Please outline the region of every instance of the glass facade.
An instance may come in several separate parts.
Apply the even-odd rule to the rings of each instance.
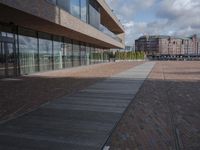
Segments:
[[[82,0],[80,1],[81,15],[81,20],[85,22],[88,22],[88,0]]]
[[[56,4],[61,8],[69,12],[70,10],[70,0],[54,0],[53,1],[55,1],[52,3]],[[51,1],[52,1],[52,0],[49,0]],[[54,2],[56,1],[58,2]]]
[[[96,28],[100,30],[100,6],[97,4],[99,3],[97,3],[93,0],[89,0],[89,24]]]
[[[80,46],[78,42],[77,41],[73,41],[73,66],[80,66]]]
[[[91,64],[95,64],[95,48],[93,47],[91,47],[90,52],[90,62]]]
[[[19,28],[18,45],[19,52],[20,68],[21,74],[28,74],[39,71],[39,66],[38,53],[37,36],[35,32],[21,28]]]
[[[80,61],[81,65],[86,65],[86,46],[83,44],[81,44],[80,49]]]
[[[72,15],[89,24],[102,32],[106,34],[112,38],[120,42],[122,42],[122,41],[116,34],[112,32],[107,28],[101,24],[101,17],[100,10],[100,6],[98,2],[94,0],[46,0],[49,2],[65,10],[71,14]]]
[[[63,45],[62,38],[58,36],[54,36],[53,39],[53,61],[54,65],[53,66],[55,70],[60,69],[64,68],[63,67],[63,62],[62,64],[63,60],[62,61],[63,57]]]
[[[72,40],[66,39],[64,40],[63,51],[63,66],[64,68],[68,68],[73,66],[73,53]]]
[[[90,60],[91,51],[91,47],[88,45],[86,45],[86,65],[92,64],[91,63],[91,58]]]
[[[41,72],[53,70],[57,70],[67,68],[78,66],[87,65],[104,62],[108,61],[105,53],[103,53],[104,49],[98,48],[95,46],[88,43],[81,42],[63,37],[35,31],[27,29],[20,27],[15,27],[15,30],[11,29],[14,27],[5,26],[0,24],[0,78],[16,76],[20,74],[21,75],[31,74],[37,72]]]
[[[5,53],[3,47],[2,42],[0,42],[0,78],[4,77],[5,75]]]
[[[92,0],[46,0],[49,2],[55,5],[56,5],[70,13],[70,14],[74,16],[91,25],[99,30],[100,30],[100,24],[101,26],[100,17],[100,6],[96,1]]]
[[[38,32],[40,33],[38,33],[39,37],[39,70],[43,72],[44,71],[52,70],[53,68],[53,44],[51,38],[51,36],[45,33]]]
[[[46,0],[50,2],[51,2],[51,3],[56,5],[57,0]]]
[[[17,69],[17,62],[16,49],[15,38],[15,34],[12,33],[12,29],[6,26],[0,25],[0,78],[7,77],[9,77],[14,76],[18,74]]]
[[[80,0],[71,0],[70,3],[71,1],[70,6],[70,13],[74,16],[78,18],[82,17],[81,16],[80,7]]]

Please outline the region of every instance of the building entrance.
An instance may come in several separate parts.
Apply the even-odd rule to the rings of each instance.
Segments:
[[[16,57],[14,49],[14,40],[13,38],[0,36],[0,78],[3,78],[16,76],[16,68],[17,70],[15,63],[16,65]]]

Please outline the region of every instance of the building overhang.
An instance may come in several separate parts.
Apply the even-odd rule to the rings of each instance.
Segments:
[[[119,20],[113,13],[113,12],[109,7],[105,1],[106,0],[97,0],[97,1],[100,5],[101,6],[100,10],[101,14],[101,23],[105,26],[111,31],[116,34],[119,34],[124,33],[124,28],[120,21]]]
[[[84,42],[93,44],[100,47],[109,48],[123,48],[124,46],[123,42],[120,42],[107,35],[88,24],[75,17],[71,15],[67,12],[45,1],[38,0],[34,0],[34,2],[29,1],[25,1],[17,0],[14,2],[11,0],[0,0],[0,22],[10,23],[35,30],[37,31],[46,32],[51,34],[63,36],[72,39]]]

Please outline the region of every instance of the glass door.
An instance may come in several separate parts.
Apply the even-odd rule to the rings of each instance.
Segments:
[[[3,48],[3,44],[4,43],[0,42],[0,78],[4,78],[5,76],[5,63],[6,65],[5,57],[5,53]]]
[[[81,65],[86,65],[86,47],[83,45],[79,46],[81,47],[80,50],[80,60],[81,58],[80,62],[81,60]]]
[[[0,78],[11,77],[15,76],[16,75],[15,58],[14,48],[13,43],[5,42],[1,42],[0,40]]]

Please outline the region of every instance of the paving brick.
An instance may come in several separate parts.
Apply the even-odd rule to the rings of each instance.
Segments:
[[[31,149],[44,150],[54,149],[61,150],[63,149],[68,150],[101,149],[115,125],[120,118],[127,107],[132,100],[155,63],[151,62],[147,62],[136,67],[123,72],[99,83],[95,83],[95,85],[91,86],[69,96],[64,96],[41,106],[39,109],[1,125],[0,126],[0,145],[7,150],[11,144],[15,149],[20,149],[33,150]],[[141,70],[137,73],[137,77],[133,76],[137,70]],[[138,82],[139,79],[143,82]]]

